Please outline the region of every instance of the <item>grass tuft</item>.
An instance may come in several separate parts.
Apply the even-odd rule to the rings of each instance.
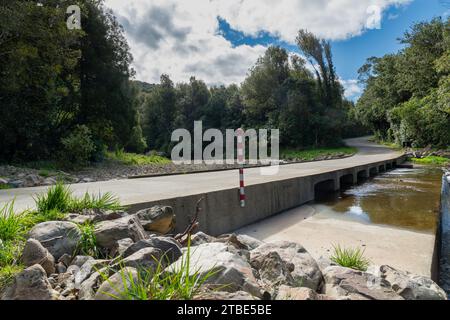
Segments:
[[[426,156],[428,157],[420,158],[412,158],[413,163],[428,165],[445,165],[450,164],[450,159],[444,157],[436,156]]]
[[[166,164],[170,163],[170,159],[156,155],[147,155],[131,153],[124,152],[123,149],[115,152],[107,152],[107,158],[110,160],[119,162],[125,165],[135,165],[142,166],[140,165],[162,164]]]
[[[334,252],[330,259],[334,262],[341,266],[353,269],[362,271],[366,271],[370,264],[370,260],[366,259],[364,256],[365,250],[361,250],[360,248],[343,248],[338,245],[333,247],[334,248]]]
[[[95,234],[95,227],[93,223],[84,223],[86,224],[77,225],[81,233],[81,237],[78,243],[77,252],[82,255],[86,255],[91,256],[95,258],[100,258],[100,251],[98,245],[97,247],[97,242]]]
[[[24,235],[25,231],[24,222],[28,213],[15,214],[14,209],[14,201],[11,202],[7,203],[0,209],[0,240],[7,241],[14,240],[20,238]]]
[[[68,186],[59,181],[57,184],[49,188],[45,194],[41,195],[37,195],[35,198],[36,206],[39,213],[43,213],[52,211],[56,210],[62,213],[68,212],[71,204],[72,198],[72,193]]]
[[[167,264],[165,256],[159,260],[154,260],[158,263],[155,271],[144,269],[139,270],[137,279],[128,271],[122,266],[118,272],[122,278],[123,288],[112,287],[119,294],[115,295],[107,294],[117,300],[191,300],[203,284],[210,278],[216,274],[218,270],[202,274],[199,271],[191,272],[190,258],[191,252],[190,240],[189,238],[187,250],[181,258],[181,263],[179,267],[169,271],[165,271],[164,268]],[[107,272],[101,275],[108,282]]]
[[[352,147],[339,147],[335,148],[321,148],[302,150],[298,150],[286,149],[281,151],[280,154],[281,159],[289,160],[312,161],[325,156],[333,156],[342,155],[349,156],[354,155],[357,151],[357,149]]]
[[[80,212],[84,209],[110,210],[117,211],[125,209],[120,203],[119,199],[115,196],[108,192],[104,194],[93,195],[86,193],[82,198],[78,199],[72,199],[69,207],[71,212]]]

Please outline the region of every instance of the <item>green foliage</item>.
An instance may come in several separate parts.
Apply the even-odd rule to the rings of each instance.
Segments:
[[[83,125],[78,125],[68,136],[61,139],[61,141],[63,148],[61,158],[65,166],[72,167],[82,166],[86,165],[93,154],[95,147],[94,143],[92,139],[91,130],[87,126]]]
[[[413,162],[418,164],[433,165],[437,165],[441,166],[450,164],[450,159],[444,157],[434,156],[428,156],[424,158],[412,158],[412,160]]]
[[[90,223],[86,223],[78,226],[81,233],[81,237],[78,244],[77,249],[78,254],[91,256],[95,258],[100,258],[100,251],[98,245],[97,247],[97,242],[95,234],[95,228],[94,224]]]
[[[118,272],[122,279],[122,284],[128,284],[120,287],[113,287],[118,294],[109,296],[117,300],[191,300],[203,284],[217,273],[217,271],[211,271],[205,274],[201,274],[199,270],[193,271],[190,264],[191,248],[189,239],[187,250],[181,258],[181,262],[178,268],[175,268],[169,271],[165,271],[164,268],[167,264],[164,257],[159,260],[154,260],[158,263],[154,271],[142,269],[138,269],[138,275],[137,279],[128,271],[122,266]],[[105,281],[109,281],[107,273],[100,273]]]
[[[165,164],[170,163],[170,160],[164,157],[159,156],[155,154],[147,155],[137,154],[124,152],[123,150],[119,150],[115,152],[107,152],[107,158],[114,161],[117,161],[125,165],[142,165],[161,164]]]
[[[396,54],[387,55],[381,58],[370,57],[366,63],[359,71],[360,79],[366,86],[365,91],[358,102],[354,115],[373,130],[379,139],[394,142],[400,145],[406,142],[418,147],[425,147],[429,145],[437,147],[444,147],[450,144],[450,88],[450,66],[449,62],[450,52],[450,18],[443,22],[441,18],[436,18],[429,22],[424,22],[413,25],[410,31],[406,32],[401,42],[407,46]]]
[[[58,182],[57,184],[49,188],[45,194],[39,195],[35,197],[36,206],[39,213],[46,214],[50,212],[58,212],[65,213],[69,211],[71,206],[72,198],[72,193],[69,187],[61,182]]]
[[[335,148],[319,148],[303,150],[297,150],[287,149],[281,150],[280,155],[280,159],[295,160],[310,161],[327,156],[335,156],[342,155],[349,156],[355,154],[357,151],[357,149],[352,147],[339,147]]]
[[[365,251],[358,248],[343,248],[339,246],[333,246],[334,250],[333,254],[330,259],[334,262],[341,266],[358,270],[362,271],[366,271],[371,262],[363,256]]]
[[[23,271],[24,267],[20,265],[8,265],[1,268],[0,269],[0,293],[2,293],[3,288],[5,288],[12,283],[12,282],[16,275],[22,271]]]
[[[0,240],[7,241],[14,240],[22,237],[26,231],[24,227],[24,222],[26,218],[27,213],[16,214],[14,210],[14,201],[7,203],[2,207],[0,209]]]
[[[68,211],[73,212],[80,212],[85,209],[105,210],[109,210],[116,211],[123,210],[124,208],[120,203],[119,199],[115,196],[108,192],[104,194],[93,195],[86,192],[82,198],[72,198],[69,204]]]

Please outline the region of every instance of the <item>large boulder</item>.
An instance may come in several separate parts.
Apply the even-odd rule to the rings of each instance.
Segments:
[[[121,265],[135,268],[141,271],[150,270],[154,271],[158,266],[161,260],[162,254],[161,250],[152,247],[148,247],[140,250],[127,257],[120,262]]]
[[[76,289],[80,288],[82,282],[86,280],[91,274],[107,266],[110,261],[111,260],[100,260],[90,259],[83,263],[82,265],[75,274],[74,282],[75,286]]]
[[[405,300],[400,295],[393,290],[388,282],[381,278],[368,273],[338,266],[330,266],[324,270],[325,285],[324,292],[327,296],[338,298],[342,298],[346,297],[352,300]]]
[[[167,206],[162,207],[160,206],[154,206],[154,207],[141,210],[136,213],[137,216],[141,222],[145,230],[162,234],[166,234],[172,231],[175,227],[176,221],[176,217],[174,213],[172,208]]]
[[[155,236],[148,239],[142,240],[137,242],[133,244],[124,251],[123,256],[125,258],[137,252],[142,249],[147,248],[155,248],[161,251],[164,255],[163,260],[169,264],[175,262],[182,254],[181,250],[181,246],[172,238],[166,237],[157,237]]]
[[[121,239],[130,238],[134,241],[142,240],[146,238],[145,230],[143,228],[139,220],[136,215],[131,215],[119,219],[108,221],[104,221],[96,224],[94,233],[96,237],[98,245],[103,248],[112,249],[116,246],[116,242]]]
[[[2,300],[57,300],[59,296],[57,292],[53,290],[45,271],[41,265],[37,264],[24,270],[16,276],[12,285],[6,289],[2,297]]]
[[[332,298],[325,295],[316,293],[316,292],[309,288],[303,287],[295,287],[295,288],[283,285],[278,288],[277,293],[275,300],[336,300]]]
[[[126,300],[130,297],[125,297],[125,292],[131,289],[132,285],[138,281],[139,277],[138,272],[135,268],[127,267],[116,273],[103,282],[97,291],[94,298],[96,300]]]
[[[389,283],[394,291],[407,300],[447,300],[447,296],[444,290],[439,287],[436,283],[429,278],[409,273],[410,272],[400,271],[386,265],[381,266],[371,266],[367,272],[381,278]]]
[[[190,276],[198,275],[202,281],[203,279],[205,284],[212,285],[224,291],[230,292],[245,291],[256,297],[261,298],[265,292],[258,286],[256,279],[253,274],[252,268],[244,255],[240,255],[235,248],[223,243],[208,243],[197,246],[191,247],[189,257],[187,254],[187,248],[183,249],[186,254],[181,257],[165,270],[169,272],[179,272],[189,262],[190,266],[189,271]]]
[[[128,248],[134,244],[134,241],[130,238],[127,238],[116,241],[116,242],[110,253],[112,257],[119,256],[123,255]]]
[[[322,274],[316,262],[303,246],[295,242],[281,241],[275,241],[277,242],[265,243],[259,246],[250,252],[252,266],[261,273],[270,275],[270,281],[279,273],[280,279],[285,278],[287,284],[296,287],[307,287],[316,291],[320,289],[323,279]],[[282,284],[284,280],[278,283]]]
[[[55,272],[55,259],[46,248],[42,246],[40,242],[34,239],[28,239],[25,245],[22,255],[21,260],[25,267],[29,267],[37,264],[41,265],[46,272],[47,275],[54,274]]]
[[[76,224],[65,221],[51,221],[38,224],[32,228],[29,233],[29,237],[38,240],[51,254],[57,260],[65,254],[72,255],[76,249],[81,238],[81,233]]]

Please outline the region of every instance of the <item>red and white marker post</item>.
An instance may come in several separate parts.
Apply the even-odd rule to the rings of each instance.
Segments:
[[[239,193],[240,205],[241,207],[245,207],[245,199],[244,178],[244,165],[245,161],[244,156],[245,158],[244,151],[244,134],[245,136],[244,129],[240,128],[236,131],[237,135],[237,159],[239,166],[240,164],[239,173]]]

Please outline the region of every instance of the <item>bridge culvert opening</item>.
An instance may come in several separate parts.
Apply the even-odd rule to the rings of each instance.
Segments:
[[[374,167],[370,169],[369,172],[370,177],[376,176],[378,173],[378,168],[376,167]]]
[[[350,187],[354,184],[354,179],[353,174],[346,174],[348,175],[343,175],[340,179],[340,185],[341,189],[346,189]]]
[[[385,172],[386,171],[385,166],[386,165],[383,165],[379,166],[379,167],[378,171],[381,172]]]
[[[365,182],[369,177],[368,171],[366,170],[362,170],[357,173],[357,175],[358,183],[363,182]]]
[[[336,192],[335,185],[335,183],[333,179],[329,179],[331,180],[326,180],[315,184],[314,188],[314,192],[315,200],[322,200],[328,198],[328,197]]]

